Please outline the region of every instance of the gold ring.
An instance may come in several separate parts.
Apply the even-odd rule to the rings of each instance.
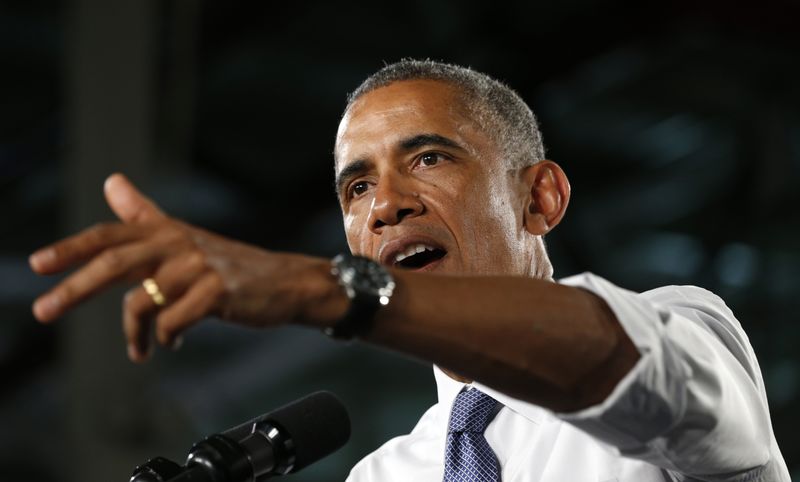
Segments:
[[[146,278],[142,283],[144,289],[154,302],[158,306],[164,306],[166,303],[166,298],[160,290],[156,282],[153,278]]]

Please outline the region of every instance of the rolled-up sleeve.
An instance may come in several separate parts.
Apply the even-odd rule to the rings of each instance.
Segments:
[[[739,323],[721,299],[712,293],[697,287],[668,286],[640,294],[622,289],[595,275],[585,273],[559,281],[564,284],[589,290],[605,300],[641,355],[635,367],[623,378],[604,402],[575,413],[556,415],[613,447],[623,455],[647,461],[674,473],[706,480],[785,480],[760,477],[766,470],[778,472],[780,467],[771,467],[771,453],[777,449],[771,427],[763,382],[755,355]]]

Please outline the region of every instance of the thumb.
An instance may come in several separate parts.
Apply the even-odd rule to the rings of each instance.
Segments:
[[[145,196],[123,175],[119,173],[115,173],[107,178],[104,185],[104,193],[108,204],[116,215],[125,223],[143,223],[152,222],[167,217],[154,202]]]

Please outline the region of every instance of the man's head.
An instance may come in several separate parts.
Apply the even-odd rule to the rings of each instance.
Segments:
[[[365,80],[348,98],[347,112],[354,102],[367,93],[396,82],[411,80],[437,80],[453,86],[460,95],[460,103],[469,111],[470,117],[492,137],[496,145],[500,147],[507,162],[514,167],[525,167],[544,159],[545,155],[542,139],[535,116],[532,111],[516,92],[506,85],[484,74],[464,67],[427,60],[413,60],[407,59],[386,66]]]
[[[541,237],[560,221],[569,197],[569,187],[561,168],[549,161],[542,161],[541,139],[532,113],[512,90],[485,76],[462,68],[429,62],[406,61],[390,66],[368,79],[351,97],[338,131],[335,150],[337,190],[343,211],[348,242],[352,251],[400,267],[452,274],[508,274],[550,277],[552,272]]]

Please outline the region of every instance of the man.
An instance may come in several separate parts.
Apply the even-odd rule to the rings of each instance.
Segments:
[[[35,302],[33,312],[45,323],[119,279],[145,280],[125,296],[123,322],[130,358],[140,362],[147,357],[151,328],[160,344],[175,345],[181,332],[209,313],[234,322],[260,326],[294,323],[316,327],[340,338],[354,337],[433,362],[440,398],[409,435],[392,440],[354,467],[350,480],[658,481],[671,480],[789,481],[788,473],[772,433],[762,378],[754,355],[736,319],[719,298],[696,287],[667,287],[637,295],[588,273],[555,283],[542,238],[562,220],[571,192],[564,172],[544,155],[535,118],[523,101],[506,86],[471,70],[434,62],[405,61],[382,68],[352,95],[338,130],[335,151],[336,184],[351,252],[376,261],[344,256],[329,260],[266,251],[218,236],[169,218],[119,174],[108,178],[105,196],[122,223],[99,225],[32,254],[31,265],[38,273],[54,273],[85,261],[85,265]]]

